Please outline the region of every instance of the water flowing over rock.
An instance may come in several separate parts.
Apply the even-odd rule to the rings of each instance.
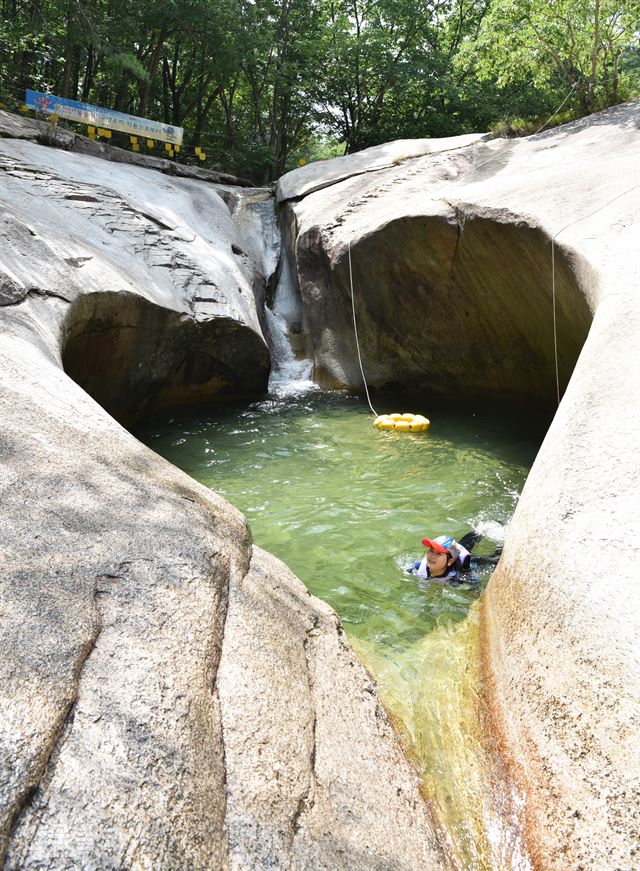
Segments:
[[[305,868],[416,869],[445,867],[415,771],[405,759],[368,675],[354,657],[333,611],[309,594],[281,563],[253,547],[246,520],[227,503],[147,449],[114,420],[131,421],[162,407],[265,388],[270,365],[255,298],[256,284],[266,286],[274,263],[248,246],[241,221],[234,223],[223,187],[42,147],[30,139],[26,120],[14,138],[0,140],[1,215],[0,294],[0,562],[2,581],[0,620],[0,854],[6,868]]]
[[[553,403],[558,392],[563,398],[524,490],[509,531],[502,560],[489,585],[483,606],[484,689],[494,750],[498,747],[525,799],[525,835],[535,868],[632,868],[638,865],[640,776],[638,641],[640,637],[636,564],[640,555],[638,452],[640,282],[637,233],[639,101],[521,140],[476,142],[459,149],[433,143],[430,153],[382,166],[360,154],[349,173],[349,157],[281,178],[277,193],[293,230],[292,253],[313,345],[316,377],[328,384],[362,387],[351,317],[349,250],[352,258],[355,305],[365,374],[371,386],[396,386],[443,394],[459,405],[466,397],[499,396]]]

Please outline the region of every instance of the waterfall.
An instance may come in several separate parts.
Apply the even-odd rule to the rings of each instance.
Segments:
[[[274,296],[272,309],[265,305],[265,313],[272,359],[272,368],[269,380],[269,391],[279,396],[300,395],[318,387],[311,379],[313,363],[310,359],[298,359],[292,344],[292,338],[300,334],[303,315],[301,299],[297,293],[288,257],[283,245],[282,255],[283,261],[280,275]]]
[[[311,380],[313,361],[302,358],[304,333],[302,328],[303,314],[302,302],[298,293],[278,223],[272,191],[264,189],[219,188],[228,204],[233,222],[238,232],[244,264],[251,274],[258,306],[264,306],[262,324],[270,351],[272,368],[269,380],[269,391],[279,396],[299,395],[318,388]],[[275,276],[280,258],[282,263],[276,289],[269,308],[266,290]]]
[[[267,285],[277,268],[281,250],[281,237],[274,206],[273,195],[270,191],[262,188],[236,189],[225,189],[221,186],[219,190],[223,195],[229,209],[241,243],[242,253],[246,258],[245,265],[252,273],[253,281],[257,279]]]

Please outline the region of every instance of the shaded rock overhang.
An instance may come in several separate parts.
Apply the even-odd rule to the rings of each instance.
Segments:
[[[351,320],[347,251],[351,248],[359,329],[365,373],[373,386],[398,382],[454,395],[499,393],[562,400],[534,464],[509,529],[504,554],[482,601],[484,697],[489,713],[490,734],[525,796],[526,837],[535,869],[630,868],[637,864],[640,751],[636,728],[640,717],[640,616],[637,582],[640,536],[638,504],[640,431],[640,267],[638,252],[640,102],[636,101],[523,140],[485,142],[367,172],[360,163],[350,179],[342,162],[336,183],[328,166],[328,185],[297,170],[280,182],[279,194],[288,216],[301,291],[311,320],[319,312],[313,335],[317,370],[328,383],[361,386]],[[559,386],[555,377],[555,345],[558,352]]]
[[[231,189],[184,178],[162,181],[162,176],[138,166],[121,166],[116,170],[101,160],[40,147],[31,141],[1,140],[0,169],[6,198],[0,231],[4,240],[0,299],[4,305],[21,305],[36,297],[57,298],[69,304],[56,318],[61,357],[70,374],[117,418],[128,423],[157,410],[226,395],[264,392],[271,364],[256,301],[257,288],[270,277],[261,275],[261,264],[245,252],[246,245],[225,201]]]
[[[618,243],[623,260],[629,257],[629,238],[610,239],[609,250],[577,242],[591,231],[590,212],[627,190],[633,177],[636,110],[632,104],[606,112],[596,121],[588,119],[523,140],[493,141],[477,136],[474,141],[433,140],[428,154],[416,146],[414,158],[403,141],[353,155],[353,174],[349,175],[349,157],[296,170],[279,180],[276,194],[289,221],[300,286],[313,339],[317,379],[329,386],[362,387],[353,333],[349,247],[353,265],[353,284],[365,375],[370,386],[411,388],[470,397],[497,396],[553,404],[566,387],[600,298],[599,262],[613,263]],[[611,149],[617,131],[622,136],[614,160]],[[632,196],[620,205],[629,211]]]

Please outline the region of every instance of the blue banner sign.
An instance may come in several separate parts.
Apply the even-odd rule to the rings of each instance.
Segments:
[[[69,120],[171,143],[181,146],[183,135],[183,128],[166,124],[55,96],[38,92],[27,89],[25,103],[31,109]]]

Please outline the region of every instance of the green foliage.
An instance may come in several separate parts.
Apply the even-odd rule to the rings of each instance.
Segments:
[[[638,44],[639,0],[553,0],[493,0],[476,36],[465,43],[456,59],[457,66],[470,66],[481,80],[494,80],[498,86],[528,82],[538,91],[571,92],[580,111],[585,114],[618,102],[621,94],[637,93],[639,82],[621,68],[621,59],[625,51]]]
[[[503,118],[489,128],[491,133],[495,138],[514,138],[531,135],[537,132],[543,128],[547,130],[575,119],[575,113],[569,112],[558,113],[554,114],[552,118],[536,118],[526,119],[518,117],[512,118]]]
[[[289,157],[285,166],[285,172],[305,164],[321,160],[328,160],[345,155],[345,143],[330,139],[322,135],[311,134],[305,142],[301,143]]]
[[[105,58],[105,65],[111,74],[115,74],[128,72],[135,78],[141,81],[150,81],[150,74],[144,67],[140,61],[133,53],[124,52],[111,54]]]
[[[517,135],[537,129],[571,93],[562,110],[582,114],[640,94],[640,0],[438,0],[148,0],[134,5],[128,0],[0,0],[0,102],[18,107],[27,86],[185,127],[185,146],[179,159],[193,162],[195,145],[206,151],[207,162],[264,183],[300,163],[337,156],[392,139],[447,136],[492,128],[498,135]]]

